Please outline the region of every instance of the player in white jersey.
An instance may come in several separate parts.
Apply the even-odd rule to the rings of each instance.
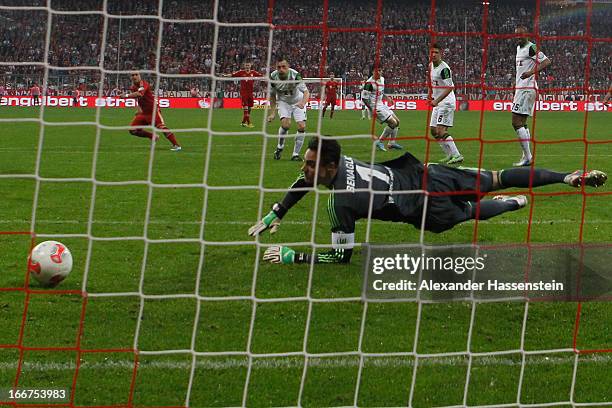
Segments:
[[[537,88],[537,83],[534,74],[542,70],[552,63],[541,51],[538,51],[535,44],[529,41],[527,37],[528,29],[522,25],[516,28],[515,33],[523,35],[519,39],[516,55],[516,78],[515,93],[512,108],[512,124],[518,136],[523,152],[521,160],[513,164],[516,166],[530,166],[532,163],[532,155],[530,149],[530,141],[531,137],[530,132],[527,126],[527,120],[528,116],[532,116],[536,100]]]
[[[370,106],[375,113],[377,118],[381,124],[387,124],[376,143],[376,147],[382,151],[387,151],[387,149],[403,149],[396,141],[400,122],[398,117],[394,113],[383,101],[387,98],[385,94],[385,80],[381,73],[380,68],[374,68],[372,76],[368,78],[363,89],[369,92],[369,96]],[[382,139],[389,139],[386,149]]]
[[[277,60],[277,69],[270,74],[271,82],[270,107],[269,113],[267,118],[268,122],[274,120],[277,108],[281,123],[281,125],[278,131],[279,137],[277,147],[274,153],[274,160],[280,160],[282,152],[284,148],[285,136],[288,132],[290,127],[292,116],[296,123],[298,128],[291,161],[302,161],[300,153],[304,140],[305,127],[306,123],[306,105],[309,100],[310,94],[304,82],[300,73],[290,67],[288,61],[282,57]]]
[[[430,75],[431,97],[430,103],[433,108],[430,123],[430,130],[432,135],[438,142],[442,150],[446,153],[446,157],[439,162],[451,165],[463,162],[464,159],[458,150],[452,137],[448,132],[448,128],[453,126],[454,118],[454,114],[456,107],[456,100],[454,92],[454,84],[452,78],[452,71],[446,62],[442,60],[442,52],[440,48],[437,44],[432,44],[430,54],[431,62],[429,67]]]

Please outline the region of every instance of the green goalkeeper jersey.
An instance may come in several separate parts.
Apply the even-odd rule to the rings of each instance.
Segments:
[[[330,220],[332,237],[332,251],[317,254],[315,261],[323,263],[336,262],[349,262],[355,240],[355,224],[358,219],[368,218],[372,206],[371,219],[399,222],[409,222],[419,226],[423,207],[423,194],[419,191],[423,173],[423,165],[409,153],[399,158],[388,162],[373,165],[347,156],[342,156],[338,166],[338,171],[331,185],[327,186],[331,190],[328,200],[327,212]],[[281,216],[301,199],[307,192],[304,188],[313,187],[307,183],[301,174],[293,184],[281,203],[283,210]],[[416,191],[411,194],[405,191]]]

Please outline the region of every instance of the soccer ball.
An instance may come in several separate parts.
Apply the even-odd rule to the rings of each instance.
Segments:
[[[62,243],[55,241],[45,241],[34,247],[28,259],[28,269],[31,276],[44,286],[48,286],[52,287],[56,286],[68,276],[71,271],[73,263],[72,255],[69,249]]]

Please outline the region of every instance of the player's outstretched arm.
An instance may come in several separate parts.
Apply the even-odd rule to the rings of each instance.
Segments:
[[[272,263],[279,264],[308,263],[321,263],[336,264],[349,263],[351,258],[355,239],[354,231],[355,221],[350,212],[346,211],[342,211],[342,206],[336,207],[336,201],[332,210],[329,211],[332,228],[332,249],[328,251],[313,254],[294,251],[292,248],[284,246],[272,246],[266,249],[262,260]]]
[[[310,254],[302,252],[297,252],[289,247],[285,246],[270,246],[264,253],[263,260],[271,263],[278,264],[309,263],[313,261],[313,256]],[[352,255],[352,249],[346,249],[338,248],[330,251],[314,254],[314,263],[349,263]]]
[[[270,234],[274,234],[278,229],[280,227],[281,217],[279,217],[280,211],[280,203],[275,203],[272,208],[270,212],[253,226],[249,228],[248,233],[251,236],[255,236],[269,229],[270,229]]]
[[[271,234],[275,233],[280,226],[281,220],[284,216],[295,204],[301,200],[308,191],[304,189],[312,187],[312,186],[305,182],[304,174],[300,172],[300,174],[294,183],[293,183],[283,199],[282,202],[274,204],[270,212],[247,231],[250,236],[255,236],[269,229]]]

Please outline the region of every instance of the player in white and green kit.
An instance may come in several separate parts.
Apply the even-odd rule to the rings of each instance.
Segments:
[[[310,94],[300,74],[295,70],[290,68],[289,64],[285,58],[279,58],[277,62],[277,70],[273,71],[270,76],[272,81],[271,85],[270,104],[270,111],[267,118],[269,123],[275,118],[276,110],[278,109],[281,125],[278,131],[279,137],[278,143],[274,155],[274,160],[280,160],[282,151],[284,150],[285,136],[288,132],[290,127],[292,116],[296,123],[298,128],[291,161],[302,161],[300,154],[301,149],[304,142],[304,138],[306,119],[306,105],[308,102]]]
[[[527,118],[533,114],[536,98],[537,83],[534,74],[549,66],[552,62],[540,51],[538,51],[536,45],[528,40],[526,35],[528,32],[527,28],[523,26],[516,27],[515,33],[525,35],[519,38],[516,55],[516,78],[515,93],[512,108],[512,124],[518,136],[523,152],[521,160],[513,164],[516,166],[530,166],[532,162],[532,155],[530,149],[530,142],[531,136],[527,124]]]
[[[379,68],[374,68],[373,73],[365,83],[363,89],[369,93],[370,105],[371,109],[376,113],[376,117],[381,124],[387,124],[376,143],[376,147],[383,152],[389,149],[403,149],[396,141],[400,122],[398,117],[394,113],[387,105],[383,103],[383,99],[387,99],[385,95],[385,80]],[[386,149],[383,141],[384,139],[388,140]]]
[[[361,103],[361,118],[362,120],[366,118],[366,112],[367,114],[367,119],[370,120],[371,118],[371,112],[372,110],[369,104],[370,102],[370,96],[369,91],[368,91],[364,89],[365,85],[365,82],[359,86],[360,95],[359,95]]]
[[[432,99],[430,103],[433,108],[430,123],[430,130],[432,135],[438,142],[443,151],[446,153],[446,157],[440,161],[441,163],[452,164],[462,163],[464,159],[457,148],[452,137],[448,132],[448,128],[453,126],[454,118],[454,114],[456,107],[456,100],[454,92],[454,84],[452,78],[452,71],[446,62],[442,60],[442,53],[440,48],[437,44],[433,44],[430,52],[431,63],[429,68],[430,72],[430,82]]]

